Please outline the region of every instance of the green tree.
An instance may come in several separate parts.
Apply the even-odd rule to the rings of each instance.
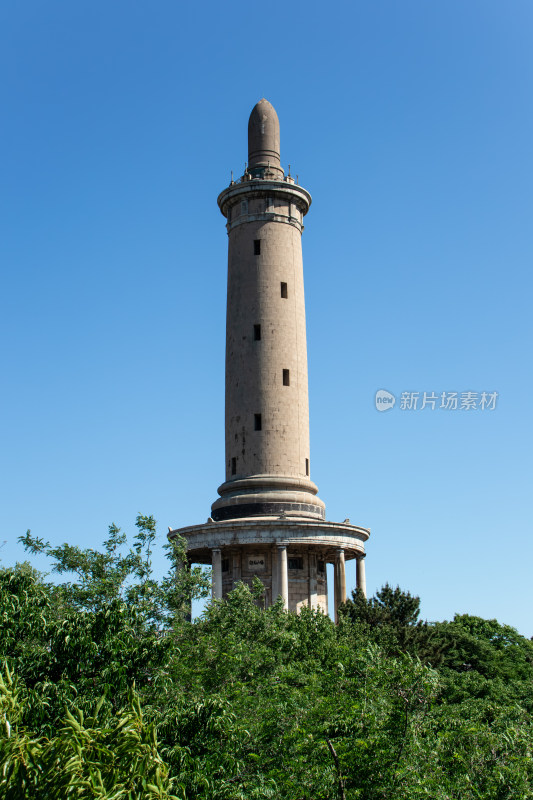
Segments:
[[[110,525],[107,539],[103,543],[102,549],[82,548],[66,544],[54,547],[38,537],[32,536],[29,530],[19,540],[30,554],[45,554],[52,562],[52,571],[59,574],[73,574],[76,579],[59,585],[58,591],[66,604],[83,611],[96,611],[112,601],[121,600],[140,609],[147,620],[157,627],[169,628],[180,617],[187,613],[192,599],[206,597],[210,589],[209,578],[198,566],[191,570],[184,568],[187,563],[186,541],[178,536],[162,545],[170,564],[168,572],[160,582],[155,579],[152,562],[152,554],[157,535],[154,517],[138,514],[136,520],[137,532],[133,541],[133,547],[127,547],[127,536],[114,524]]]
[[[139,699],[134,691],[130,692],[127,706],[113,715],[102,713],[103,698],[96,706],[91,716],[86,718],[80,709],[68,710],[51,737],[36,736],[22,723],[25,691],[7,670],[0,683],[0,795],[7,800],[64,800],[71,797],[106,800],[177,800],[184,797],[183,791],[173,794],[173,788],[180,790],[179,784],[169,777],[167,766],[159,755],[155,725],[144,722]]]
[[[399,586],[393,589],[387,582],[373,597],[368,599],[358,590],[352,591],[352,599],[343,604],[343,613],[352,620],[365,623],[372,627],[388,625],[396,627],[403,627],[417,624],[420,612],[420,598],[409,593],[401,590]]]
[[[192,572],[176,573],[185,553],[178,542],[167,578],[156,582],[151,564],[156,528],[151,517],[139,517],[133,546],[129,549],[114,527],[102,551],[51,547],[30,537],[27,546],[49,554],[58,571],[65,575],[75,567],[75,581],[51,585],[27,564],[0,571],[0,653],[8,666],[0,715],[0,777],[14,797],[69,796],[112,798],[143,791],[147,797],[174,794],[182,800],[414,800],[513,800],[533,797],[531,698],[532,643],[498,622],[462,615],[449,622],[429,624],[419,620],[419,599],[387,585],[369,601],[357,594],[346,604],[337,627],[325,614],[305,608],[299,615],[286,612],[281,602],[262,609],[263,586],[239,584],[225,600],[213,601],[193,624],[185,619],[186,598],[198,585]],[[71,766],[63,776],[54,773],[65,758]],[[133,782],[126,783],[126,771],[131,761]],[[152,760],[159,772],[150,772]]]

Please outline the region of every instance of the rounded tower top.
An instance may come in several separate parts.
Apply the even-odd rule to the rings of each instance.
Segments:
[[[250,115],[248,126],[248,170],[253,173],[257,170],[262,170],[270,166],[271,170],[283,174],[280,164],[280,129],[278,116],[270,102],[263,98],[255,106]]]

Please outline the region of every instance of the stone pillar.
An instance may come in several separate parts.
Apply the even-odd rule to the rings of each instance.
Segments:
[[[278,552],[279,594],[283,600],[285,610],[288,610],[289,605],[288,603],[289,599],[288,582],[288,571],[287,548],[286,546],[278,546]]]
[[[221,550],[215,547],[212,551],[212,599],[222,599],[222,565]]]
[[[336,625],[338,621],[338,616],[337,611],[339,603],[339,583],[338,568],[337,559],[333,562],[334,564],[333,576],[334,580],[334,620]]]
[[[233,554],[232,559],[232,568],[233,588],[235,588],[237,582],[241,581],[241,553],[239,552]]]
[[[317,558],[315,553],[309,551],[308,554],[309,574],[308,578],[309,596],[308,604],[311,609],[317,609]]]
[[[366,599],[367,594],[366,589],[365,563],[364,560],[365,556],[357,556],[356,561],[356,585],[357,589],[361,591]]]
[[[272,561],[272,605],[276,602],[280,594],[279,569],[279,563],[278,550],[275,544],[272,549],[271,557]]]
[[[339,572],[339,581],[340,603],[346,602],[346,585],[345,562],[345,556],[344,549],[339,548],[337,555],[338,556]]]
[[[345,565],[345,557],[343,548],[338,548],[336,553],[335,568],[335,583],[334,587],[335,591],[335,622],[338,623],[338,609],[341,603],[346,602],[346,588]]]

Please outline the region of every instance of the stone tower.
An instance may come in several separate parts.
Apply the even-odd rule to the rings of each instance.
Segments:
[[[169,536],[179,533],[186,538],[189,561],[213,564],[213,598],[223,597],[241,580],[250,584],[255,574],[263,582],[267,606],[281,596],[286,608],[296,611],[304,604],[327,611],[327,562],[335,565],[335,607],[346,599],[345,560],[357,558],[357,585],[365,592],[364,545],[370,531],[350,524],[325,521],[325,504],[317,497],[317,487],[310,478],[309,417],[305,311],[301,239],[304,217],[311,205],[311,195],[282,170],[280,159],[280,132],[277,114],[271,104],[263,98],[253,109],[248,123],[248,163],[243,176],[229,185],[218,197],[218,205],[226,219],[229,242],[226,338],[226,401],[225,424],[226,476],[206,524],[169,531]]]

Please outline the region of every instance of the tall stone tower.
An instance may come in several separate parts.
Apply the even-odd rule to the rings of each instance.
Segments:
[[[169,531],[169,536],[180,534],[186,538],[188,556],[191,562],[213,564],[213,598],[223,598],[240,580],[250,583],[255,575],[264,583],[266,605],[281,596],[286,608],[297,611],[304,604],[327,611],[327,562],[335,565],[335,608],[346,599],[345,560],[357,558],[357,584],[365,593],[364,546],[370,531],[350,524],[325,521],[325,504],[317,497],[317,487],[310,478],[309,417],[305,310],[301,238],[304,218],[311,204],[311,195],[282,170],[280,159],[280,129],[277,115],[271,104],[263,98],[253,109],[248,123],[248,165],[242,178],[232,182],[218,197],[218,204],[227,221],[229,244],[226,337],[226,402],[225,425],[226,476],[206,524]]]

